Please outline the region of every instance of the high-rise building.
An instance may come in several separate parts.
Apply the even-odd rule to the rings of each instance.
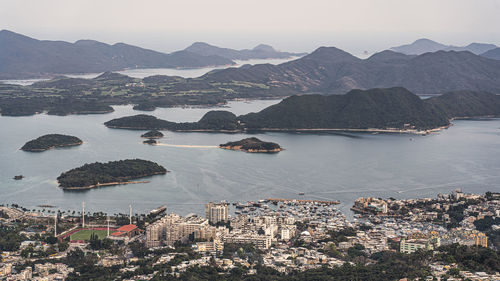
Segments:
[[[248,234],[227,234],[223,236],[223,240],[225,243],[246,244],[252,244],[258,248],[263,249],[267,249],[271,246],[272,242],[272,240],[271,236],[266,235]]]
[[[152,224],[146,228],[146,247],[155,247],[163,245],[172,245],[177,241],[181,241],[185,242],[191,238],[190,236],[193,235],[193,238],[200,238],[213,237],[211,229],[204,229],[209,227],[208,220],[194,216],[185,218],[179,216],[175,214],[169,214]],[[199,237],[195,237],[197,233]]]
[[[211,223],[226,222],[228,221],[228,204],[226,203],[218,203],[210,202],[205,205],[206,220],[207,218]]]

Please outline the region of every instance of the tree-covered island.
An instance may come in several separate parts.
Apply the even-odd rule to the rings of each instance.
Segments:
[[[266,142],[254,137],[243,139],[239,141],[228,142],[224,144],[220,144],[219,147],[223,149],[235,150],[239,150],[252,153],[277,153],[284,149],[282,149],[279,144],[271,142]]]
[[[48,134],[40,137],[36,139],[29,141],[22,146],[21,150],[35,152],[39,152],[47,150],[58,147],[75,146],[80,145],[84,142],[77,137],[68,135],[56,134]]]
[[[154,162],[140,159],[128,159],[126,160],[112,161],[105,163],[96,162],[90,164],[86,164],[82,166],[63,173],[57,178],[60,187],[66,190],[82,190],[89,189],[101,186],[106,186],[133,183],[129,180],[152,176],[162,174],[166,174],[167,170],[162,166]]]
[[[161,132],[156,130],[151,130],[153,131],[149,131],[141,135],[142,138],[154,139],[157,138],[161,138],[165,135]]]
[[[148,140],[144,140],[143,143],[143,144],[156,145],[158,142],[154,139],[146,139]]]

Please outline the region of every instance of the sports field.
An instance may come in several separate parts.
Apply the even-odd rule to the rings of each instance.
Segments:
[[[90,237],[92,233],[94,233],[101,239],[106,238],[107,236],[107,230],[92,230],[84,229],[72,234],[70,237],[70,240],[90,240]]]

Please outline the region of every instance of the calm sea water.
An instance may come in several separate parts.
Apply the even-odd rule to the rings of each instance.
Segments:
[[[38,115],[27,117],[0,117],[0,203],[17,203],[32,209],[41,204],[55,205],[62,210],[79,210],[83,200],[89,211],[103,211],[111,213],[128,213],[128,205],[132,204],[135,212],[146,212],[165,203],[169,210],[183,214],[194,212],[202,214],[203,204],[210,200],[246,201],[272,197],[341,200],[340,209],[347,211],[355,198],[362,196],[393,197],[399,198],[427,197],[461,188],[466,192],[500,191],[500,119],[456,121],[452,127],[437,134],[422,136],[399,134],[311,134],[267,133],[255,135],[263,140],[277,142],[286,149],[278,154],[252,154],[213,148],[218,144],[247,137],[241,134],[197,133],[180,133],[166,132],[161,142],[172,146],[151,146],[142,144],[140,136],[144,131],[109,129],[102,125],[106,120],[139,113],[128,106],[117,106],[115,112],[103,115],[59,116]],[[61,172],[92,162],[117,160],[129,158],[140,158],[157,162],[172,172],[165,175],[152,177],[150,183],[106,187],[83,192],[66,192],[58,188],[56,179]],[[51,150],[40,153],[25,152],[18,149],[27,141],[47,133],[60,133],[79,136],[85,143],[78,147]],[[158,109],[150,114],[172,121],[197,121],[208,109],[171,108]],[[279,101],[232,102],[227,109],[237,114],[259,110]],[[17,182],[11,178],[19,173],[27,177]],[[174,145],[192,145],[197,147],[179,147]],[[299,196],[298,192],[305,192],[305,196]]]
[[[178,69],[168,68],[161,68],[129,69],[121,71],[114,71],[135,78],[144,78],[149,76],[158,75],[178,76],[186,78],[194,78],[199,77],[213,70],[227,68],[227,66],[218,66],[216,67],[192,68],[182,68]],[[237,64],[230,67],[239,67],[246,64],[251,64],[251,65],[268,63],[276,65],[279,64],[296,59],[298,57],[290,57],[292,58],[280,59],[261,59],[239,60],[233,60]],[[0,83],[20,85],[26,86],[37,82],[49,80],[50,79],[14,79],[10,80],[0,80]],[[103,73],[87,73],[83,74],[62,74],[68,77],[91,79],[96,77]]]

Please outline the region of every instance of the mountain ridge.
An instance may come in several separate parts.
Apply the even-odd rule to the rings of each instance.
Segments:
[[[499,60],[500,60],[500,47],[498,48],[492,49],[482,54],[481,55],[481,56],[492,59]]]
[[[196,42],[184,49],[184,50],[206,56],[209,55],[215,55],[229,59],[234,60],[264,59],[281,59],[293,57],[299,57],[304,55],[307,53],[299,53],[281,52],[276,50],[271,46],[264,44],[260,44],[252,49],[234,50],[236,49],[218,47],[204,42]]]
[[[497,46],[493,44],[481,43],[471,43],[465,46],[460,46],[446,45],[426,38],[418,39],[412,43],[389,48],[390,50],[409,55],[419,55],[430,52],[442,51],[469,51],[474,54],[479,55],[484,53],[492,49],[497,48]]]
[[[272,89],[281,87],[287,89],[293,93],[316,93],[341,94],[353,89],[404,87],[420,95],[436,94],[450,91],[465,90],[478,90],[496,92],[500,92],[500,81],[494,77],[500,77],[500,61],[494,60],[479,56],[467,51],[438,51],[434,53],[427,53],[417,56],[412,56],[386,51],[372,55],[369,59],[359,59],[346,52],[334,47],[320,47],[315,51],[301,58],[278,65],[263,64],[240,68],[230,68],[206,74],[203,79],[226,82],[231,81],[247,81],[266,84]]]
[[[91,73],[121,70],[127,68],[151,68],[156,67],[167,68],[190,67],[201,67],[227,65],[234,65],[233,60],[217,56],[204,56],[186,51],[180,51],[169,54],[159,52],[123,43],[116,43],[112,45],[93,40],[79,40],[74,43],[62,41],[39,40],[7,30],[1,30],[0,35],[0,44],[2,48],[0,54],[0,79],[37,77],[65,73]]]

